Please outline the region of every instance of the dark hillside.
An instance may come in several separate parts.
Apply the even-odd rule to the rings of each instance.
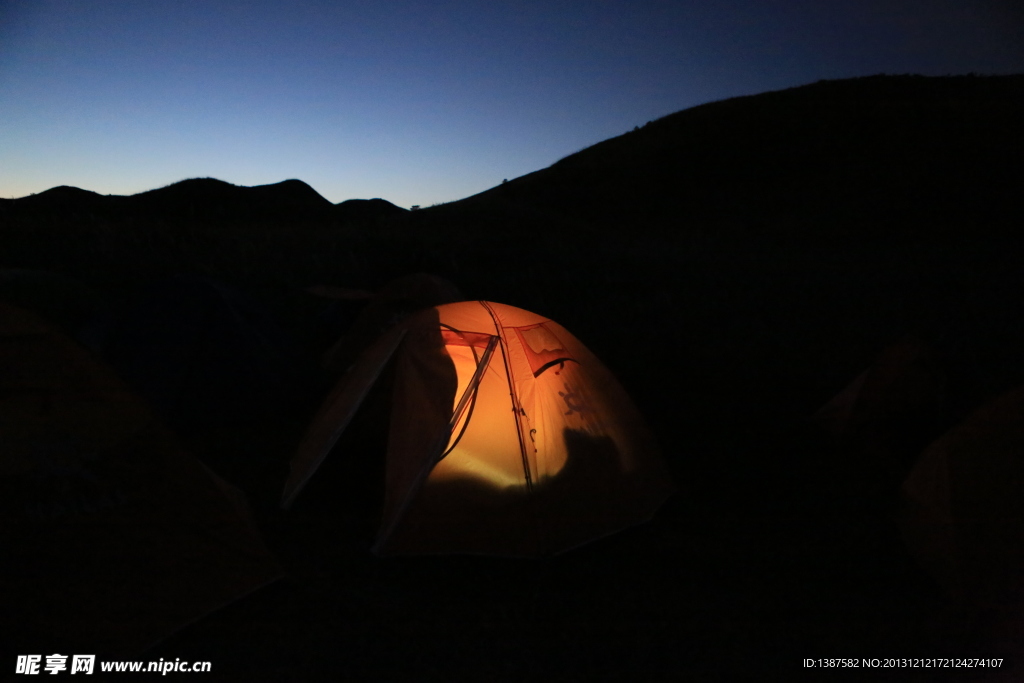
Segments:
[[[128,197],[124,203],[127,211],[143,215],[152,215],[158,212],[173,218],[202,218],[233,222],[244,221],[306,221],[322,219],[330,215],[332,204],[301,180],[288,180],[275,184],[250,187],[236,186],[211,178],[185,180],[166,187]]]
[[[341,202],[336,205],[336,214],[344,221],[372,221],[376,219],[403,215],[407,211],[383,199],[375,198],[373,199],[352,199]]]
[[[251,187],[236,186],[213,178],[195,178],[181,181],[165,187],[129,196],[102,195],[77,188],[64,186],[19,199],[3,200],[4,209],[14,215],[24,214],[37,216],[42,214],[74,220],[86,213],[114,219],[134,219],[161,214],[168,218],[191,219],[202,217],[231,221],[248,220],[299,220],[322,219],[330,214],[332,205],[303,181],[289,180],[274,184]]]
[[[237,186],[214,178],[195,178],[131,196],[101,195],[77,188],[61,187],[18,199],[0,199],[0,236],[4,254],[0,265],[61,271],[116,290],[140,280],[190,270],[247,282],[283,280],[301,286],[335,278],[339,262],[366,275],[365,257],[358,245],[380,241],[375,228],[400,220],[406,211],[382,199],[352,200],[333,205],[303,181],[294,180],[254,187]],[[386,273],[368,280],[375,286],[387,281]]]
[[[705,229],[740,224],[749,232],[825,239],[851,233],[919,236],[922,229],[956,231],[964,221],[977,225],[1011,219],[1001,211],[1024,177],[1020,161],[1024,132],[1017,123],[1024,112],[1024,76],[927,78],[915,76],[877,76],[845,81],[834,81],[707,104],[673,114],[562,159],[554,165],[435,211],[458,211],[459,205],[529,208],[551,212],[552,223],[562,216],[585,219],[595,227],[617,230],[628,220],[638,229]]]
[[[75,187],[65,186],[58,186],[37,194],[14,200],[3,200],[4,208],[26,207],[55,210],[67,210],[72,211],[98,207],[109,201],[109,197]]]

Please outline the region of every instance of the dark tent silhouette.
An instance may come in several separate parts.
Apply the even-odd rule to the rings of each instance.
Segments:
[[[373,552],[381,555],[461,552],[508,556],[534,556],[556,553],[650,519],[674,488],[658,447],[635,406],[611,374],[585,346],[555,321],[511,306],[477,301],[447,304],[422,311],[390,329],[358,359],[325,402],[294,457],[282,504],[289,506],[331,450],[386,367],[393,365],[393,384],[382,519]],[[384,454],[363,451],[338,454],[343,458],[378,459]]]
[[[860,436],[870,440],[879,438],[881,432],[892,427],[894,422],[913,418],[936,407],[941,403],[945,389],[945,377],[934,351],[918,339],[908,336],[883,350],[870,366],[817,412],[816,420],[826,431],[836,436]]]
[[[60,329],[77,338],[88,326],[93,319],[105,310],[107,304],[101,294],[83,282],[74,277],[49,271],[30,269],[0,269],[0,300],[32,312],[57,325]]]
[[[871,365],[815,414],[814,423],[830,437],[839,458],[842,472],[840,485],[854,488],[858,494],[873,494],[895,499],[899,487],[920,452],[941,430],[941,412],[945,398],[947,378],[938,354],[919,339],[908,336],[882,350]]]
[[[160,279],[134,294],[93,333],[95,348],[130,386],[151,403],[162,419],[182,436],[218,426],[260,422],[295,409],[311,386],[313,367],[305,362],[275,319],[258,302],[227,285],[203,276],[182,274]]]
[[[921,563],[950,595],[963,603],[989,607],[1004,607],[1011,601],[1023,607],[1024,569],[1024,387],[1020,387],[989,402],[929,446],[921,455],[903,485],[906,507],[902,522],[904,540]]]
[[[324,356],[323,363],[325,368],[335,374],[344,373],[355,361],[358,355],[388,330],[411,314],[430,307],[460,301],[465,299],[457,286],[441,277],[424,273],[416,273],[399,278],[390,282],[377,292],[363,308],[348,329]]]
[[[182,449],[141,400],[91,354],[42,319],[22,310],[0,303],[0,544],[4,618],[16,621],[18,630],[38,634],[47,648],[54,638],[79,652],[137,652],[186,625],[280,577],[282,572],[262,541],[242,495]]]

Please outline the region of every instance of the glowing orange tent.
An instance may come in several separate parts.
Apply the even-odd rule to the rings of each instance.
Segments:
[[[531,556],[555,553],[647,520],[675,489],[655,442],[629,397],[601,362],[561,325],[534,313],[496,303],[477,301],[446,304],[420,312],[391,330],[364,352],[326,401],[294,457],[282,502],[287,508],[334,445],[388,361],[396,364],[386,468],[384,510],[374,552],[380,555],[462,552],[511,556]]]

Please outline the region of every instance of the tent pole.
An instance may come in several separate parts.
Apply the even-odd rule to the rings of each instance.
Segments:
[[[515,380],[506,354],[507,340],[494,312],[486,301],[480,301],[491,316],[498,334],[501,340],[501,353],[508,381],[512,410],[515,417],[516,430],[519,444],[524,473],[528,491],[532,493],[533,485],[528,456],[522,430],[521,417],[524,413],[515,390]]]

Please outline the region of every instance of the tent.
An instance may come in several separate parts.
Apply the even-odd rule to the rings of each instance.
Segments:
[[[378,555],[455,553],[525,556],[553,554],[650,519],[674,488],[657,445],[628,396],[602,363],[562,326],[542,316],[510,306],[482,301],[449,303],[422,311],[389,331],[365,351],[328,397],[294,456],[282,503],[288,507],[331,449],[388,363],[394,370],[382,517],[373,551]],[[343,458],[381,457],[374,453],[344,453]]]
[[[903,485],[906,508],[901,523],[904,540],[911,551],[944,589],[960,602],[977,606],[1004,606],[1011,595],[1021,590],[1024,573],[1024,387],[1020,387],[989,402],[929,446],[921,455]]]
[[[19,308],[30,311],[55,324],[61,329],[74,337],[86,328],[89,322],[105,309],[106,303],[100,294],[80,280],[74,277],[50,271],[20,268],[16,269],[0,269],[0,299]]]
[[[907,336],[884,349],[869,367],[817,412],[815,419],[826,432],[838,437],[860,437],[870,441],[885,437],[884,432],[892,431],[896,423],[913,420],[924,414],[934,412],[942,402],[946,380],[935,352],[920,340]]]
[[[138,652],[184,626],[280,577],[282,571],[263,543],[242,495],[177,446],[173,437],[112,372],[50,324],[24,310],[0,303],[0,587],[4,618],[16,623],[18,632],[36,633],[39,644],[24,636],[20,645],[55,648],[61,643],[77,652]],[[5,624],[4,632],[12,636],[14,624]]]
[[[313,363],[305,364],[297,349],[272,316],[259,303],[231,286],[203,275],[181,274],[159,278],[134,293],[91,332],[92,347],[137,393],[150,402],[157,414],[177,433],[185,437],[227,425],[256,424],[275,418],[301,404],[314,381]]]
[[[853,487],[859,495],[867,494],[894,497],[920,451],[941,432],[942,411],[946,393],[947,377],[938,354],[921,340],[908,335],[882,350],[871,365],[816,413],[812,422],[831,439],[844,472],[835,483],[842,487]]]
[[[346,331],[326,353],[322,365],[329,371],[337,375],[344,373],[355,361],[359,354],[389,329],[410,315],[426,308],[461,301],[465,298],[456,285],[441,277],[425,273],[415,273],[391,281],[372,296],[348,327]]]

